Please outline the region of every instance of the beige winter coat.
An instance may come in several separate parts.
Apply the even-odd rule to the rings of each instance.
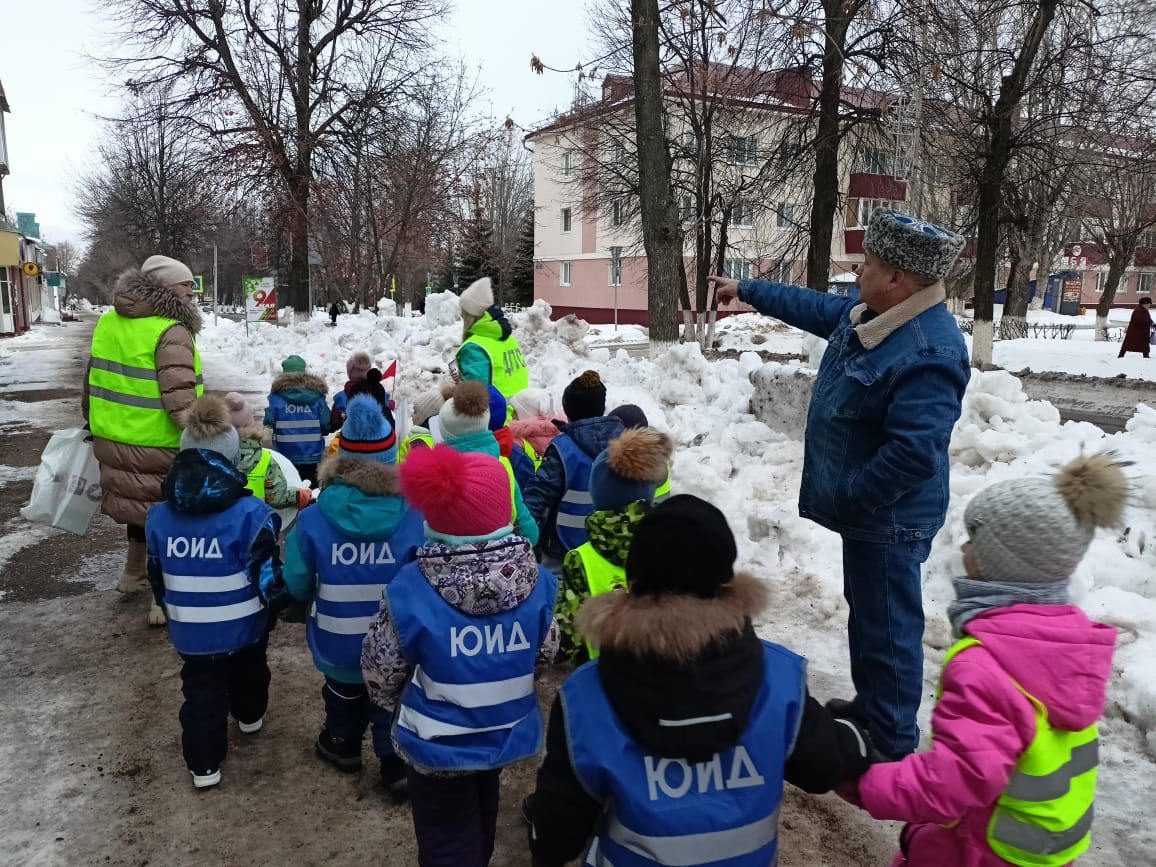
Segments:
[[[159,316],[175,319],[178,323],[164,331],[157,344],[155,357],[162,402],[173,421],[181,425],[183,411],[195,400],[194,337],[202,327],[200,312],[191,301],[188,305],[153,279],[134,269],[124,273],[118,280],[114,293],[114,306],[117,314],[128,319]],[[162,484],[177,449],[133,445],[94,437],[94,451],[101,468],[102,512],[122,524],[144,525],[148,508],[162,500]],[[82,408],[85,419],[89,417],[89,379],[86,371],[82,402]]]

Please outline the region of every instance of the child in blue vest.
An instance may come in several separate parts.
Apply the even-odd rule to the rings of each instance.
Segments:
[[[511,462],[501,454],[501,447],[492,430],[494,415],[500,415],[504,424],[506,401],[495,388],[476,381],[465,381],[456,386],[452,396],[442,407],[438,416],[437,431],[443,442],[459,451],[486,454],[498,459],[507,468],[513,488],[515,530],[535,546],[539,540],[539,528],[523,499],[523,494]]]
[[[273,447],[288,458],[297,469],[302,479],[316,486],[318,465],[324,453],[325,437],[330,431],[330,411],[326,402],[327,386],[321,378],[307,372],[304,360],[298,356],[290,356],[282,362],[282,373],[273,380],[263,423],[273,430]]]
[[[440,446],[412,451],[401,469],[402,491],[426,518],[427,545],[418,551],[416,562],[404,567],[387,589],[385,605],[371,627],[363,648],[362,671],[372,699],[387,710],[397,709],[393,730],[394,745],[408,765],[409,790],[421,867],[481,867],[488,864],[494,848],[501,768],[539,752],[544,734],[534,682],[535,667],[550,663],[558,643],[552,620],[556,587],[553,575],[537,565],[531,545],[510,527],[511,501],[508,472],[495,458]]]
[[[810,792],[823,792],[866,771],[870,751],[866,733],[853,721],[838,720],[807,693],[805,661],[785,648],[758,638],[751,622],[768,604],[767,585],[750,575],[733,573],[737,544],[721,511],[694,496],[680,494],[657,506],[636,527],[626,566],[628,590],[589,598],[579,613],[578,630],[600,646],[600,658],[579,668],[563,685],[551,711],[545,759],[526,813],[532,824],[530,846],[536,867],[552,867],[570,862],[586,849],[584,864],[613,864],[617,867],[669,864],[762,867],[776,863],[778,820],[785,780]]]
[[[584,544],[588,539],[585,528],[585,519],[594,510],[589,495],[589,472],[593,461],[624,428],[621,420],[606,415],[606,389],[597,371],[587,370],[569,384],[563,394],[563,409],[570,422],[558,425],[561,434],[550,443],[535,476],[525,495],[527,505],[541,530],[544,563],[558,571],[567,552]]]
[[[395,431],[372,396],[358,395],[348,401],[337,454],[320,465],[321,490],[316,507],[304,511],[286,541],[285,580],[294,599],[311,604],[307,627],[307,638],[316,666],[326,679],[321,691],[325,707],[325,722],[315,742],[315,754],[344,772],[356,772],[362,768],[362,738],[371,725],[373,746],[381,762],[382,783],[398,798],[403,794],[404,766],[393,750],[389,738],[390,714],[371,702],[360,671],[361,646],[371,618],[378,612],[384,589],[424,541],[422,516],[402,499],[396,463],[397,447]]]
[[[239,436],[229,420],[227,406],[218,396],[199,398],[186,413],[180,448],[163,485],[164,501],[149,510],[146,527],[149,580],[157,603],[165,608],[171,641],[183,660],[181,675],[184,701],[179,714],[184,758],[197,789],[219,784],[228,741],[227,720],[231,713],[243,734],[259,731],[267,708],[270,674],[265,657],[268,635],[274,621],[266,604],[277,607],[284,595],[278,547],[280,519],[272,509],[246,489],[246,476],[233,466],[239,451]]]

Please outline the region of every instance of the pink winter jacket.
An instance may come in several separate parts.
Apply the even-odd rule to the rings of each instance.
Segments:
[[[513,420],[509,426],[515,438],[515,441],[528,440],[538,455],[542,456],[554,438],[558,436],[559,430],[554,423],[554,419],[542,416],[519,420]]]
[[[1034,708],[1012,682],[1012,677],[1046,706],[1052,725],[1073,732],[1091,725],[1102,716],[1116,637],[1113,627],[1089,621],[1080,609],[1073,606],[1016,605],[987,612],[967,622],[963,631],[983,643],[959,653],[947,667],[942,679],[943,691],[932,716],[933,743],[931,751],[912,755],[899,762],[874,765],[858,782],[859,803],[875,818],[909,822],[901,836],[901,849],[891,867],[986,867],[1008,863],[993,853],[987,842],[987,826],[996,801],[1009,780],[1017,759],[1035,736]]]

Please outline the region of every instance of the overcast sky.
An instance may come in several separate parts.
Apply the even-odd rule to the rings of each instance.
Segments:
[[[3,182],[5,202],[9,209],[36,212],[45,239],[82,241],[82,228],[72,211],[71,188],[75,175],[86,163],[102,127],[97,116],[115,114],[118,103],[101,71],[85,59],[86,53],[100,54],[109,25],[96,0],[2,0],[4,48],[0,53],[0,78],[12,110],[5,118],[11,173]],[[554,73],[536,76],[528,65],[532,52],[557,69],[571,66],[582,58],[587,45],[584,3],[567,0],[459,0],[443,29],[446,53],[462,57],[479,71],[480,79],[489,92],[484,108],[499,122],[509,114],[522,126],[530,127],[570,101],[572,83],[569,77]]]

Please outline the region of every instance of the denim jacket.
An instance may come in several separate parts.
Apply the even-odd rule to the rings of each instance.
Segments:
[[[967,349],[956,322],[943,303],[943,287],[937,283],[879,317],[852,300],[786,284],[749,280],[740,283],[739,298],[763,313],[828,340],[808,409],[804,462],[799,505],[800,514],[850,539],[886,543],[929,539],[943,526],[949,496],[949,441],[970,376]]]

